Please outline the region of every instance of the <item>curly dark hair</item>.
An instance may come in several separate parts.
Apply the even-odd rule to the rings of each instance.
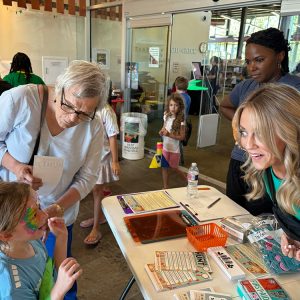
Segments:
[[[178,103],[179,107],[177,114],[173,123],[172,126],[171,132],[176,134],[180,134],[181,123],[184,121],[184,104],[183,99],[179,93],[173,93],[168,97],[166,107],[166,116],[169,117],[172,115],[169,109],[169,105],[171,100],[173,100],[177,105]]]
[[[289,62],[288,53],[291,49],[290,47],[287,39],[285,39],[283,32],[278,29],[274,28],[270,28],[263,30],[253,33],[250,37],[246,42],[246,46],[250,44],[255,44],[263,46],[273,50],[277,53],[284,51],[285,55],[283,60],[281,63],[281,69],[283,74],[285,74],[289,72]]]
[[[25,75],[27,83],[29,83],[31,74],[33,72],[32,69],[31,62],[28,56],[24,53],[18,52],[18,53],[14,55],[11,66],[10,71],[10,73],[14,72],[23,71],[25,72]]]

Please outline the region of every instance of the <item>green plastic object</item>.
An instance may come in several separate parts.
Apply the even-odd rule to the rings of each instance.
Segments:
[[[39,300],[51,300],[51,291],[53,287],[54,283],[53,276],[54,267],[52,258],[48,257],[46,264],[45,270],[43,276],[39,292]]]
[[[195,80],[190,80],[188,86],[188,88],[186,89],[190,90],[207,91],[208,89],[208,88],[202,85],[202,80],[201,80],[193,79]]]

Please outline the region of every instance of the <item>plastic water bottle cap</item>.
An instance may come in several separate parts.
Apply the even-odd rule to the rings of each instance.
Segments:
[[[197,163],[193,162],[192,165],[193,167],[197,166]]]

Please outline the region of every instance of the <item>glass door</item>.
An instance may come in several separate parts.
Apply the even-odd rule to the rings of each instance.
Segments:
[[[167,85],[166,81],[167,75],[168,48],[169,30],[169,26],[157,26],[159,27],[135,28],[130,29],[129,61],[126,64],[126,75],[127,95],[129,102],[131,112],[138,112],[147,114],[148,120],[148,131],[144,141],[147,148],[156,149],[156,142],[160,140],[158,133],[161,128],[162,124],[164,108],[164,104],[167,92]]]

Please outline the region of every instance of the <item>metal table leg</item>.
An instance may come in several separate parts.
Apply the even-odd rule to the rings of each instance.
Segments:
[[[120,297],[119,300],[124,300],[130,289],[135,281],[135,280],[134,276],[132,276],[127,284]]]

